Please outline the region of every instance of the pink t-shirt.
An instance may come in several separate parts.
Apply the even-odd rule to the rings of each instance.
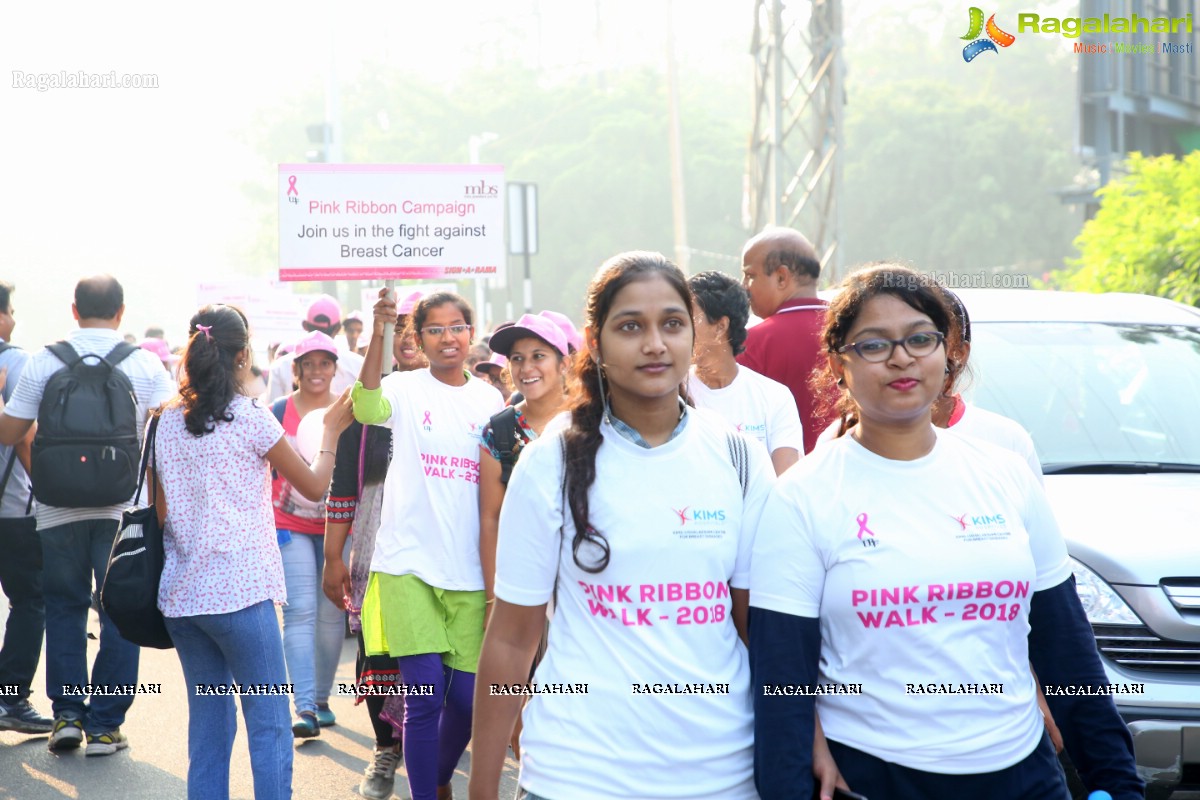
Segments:
[[[185,429],[182,407],[166,409],[159,422],[155,450],[158,480],[164,491],[168,509],[165,532],[165,562],[160,584],[159,608],[168,618],[233,612],[269,599],[281,604],[286,598],[283,570],[272,513],[270,469],[265,454],[283,437],[283,429],[269,410],[249,398],[237,394],[229,406],[233,421],[216,423],[214,431],[196,438]]]

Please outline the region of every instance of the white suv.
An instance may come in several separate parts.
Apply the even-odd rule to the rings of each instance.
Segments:
[[[1166,798],[1175,789],[1200,789],[1200,310],[1160,298],[1126,294],[1087,294],[1010,290],[959,291],[972,320],[971,384],[966,394],[976,404],[1017,420],[1031,433],[1043,466],[1046,487],[1074,563],[1076,582],[1112,684],[1144,684],[1144,693],[1113,696],[1132,733],[1140,772],[1150,798]]]

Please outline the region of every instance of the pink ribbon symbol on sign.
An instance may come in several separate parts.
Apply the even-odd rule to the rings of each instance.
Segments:
[[[859,526],[859,530],[857,536],[859,540],[863,540],[863,535],[866,534],[875,537],[875,533],[867,527],[868,516],[865,512],[860,514],[859,514],[856,520]]]
[[[297,179],[296,176],[289,176],[288,188],[287,195],[289,196],[294,195],[298,196],[298,191],[296,187],[296,183]]]
[[[424,412],[424,416],[422,424],[425,425],[431,425],[431,412],[429,411]]]

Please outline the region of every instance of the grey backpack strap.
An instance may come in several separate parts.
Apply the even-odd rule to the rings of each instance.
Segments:
[[[737,472],[741,486],[743,498],[746,497],[749,477],[748,453],[746,442],[742,437],[729,431],[726,435],[728,449],[731,462]]]

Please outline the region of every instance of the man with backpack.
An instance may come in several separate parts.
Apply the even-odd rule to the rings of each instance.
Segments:
[[[29,702],[32,682],[40,656],[44,624],[44,609],[42,593],[42,554],[35,521],[31,515],[32,501],[27,473],[30,440],[28,436],[13,447],[0,447],[0,540],[3,544],[3,555],[0,559],[0,583],[11,607],[0,652],[0,729],[38,735],[51,732],[52,720],[39,714]],[[9,400],[30,355],[10,343],[15,324],[11,284],[0,282],[0,400]]]
[[[10,445],[24,439],[36,421],[38,425],[31,449],[32,490],[37,503],[37,530],[42,546],[46,641],[46,691],[52,702],[54,721],[48,748],[56,752],[80,747],[86,734],[88,756],[110,755],[129,745],[120,729],[134,696],[122,690],[137,683],[139,647],[124,640],[104,612],[100,611],[100,646],[89,676],[87,660],[87,623],[94,585],[102,586],[111,547],[123,510],[130,505],[136,482],[141,436],[150,410],[167,401],[175,393],[168,375],[154,354],[126,343],[118,332],[124,311],[123,289],[113,276],[103,275],[82,280],[76,285],[72,312],[79,326],[65,341],[50,345],[30,358],[0,419],[0,444]]]

